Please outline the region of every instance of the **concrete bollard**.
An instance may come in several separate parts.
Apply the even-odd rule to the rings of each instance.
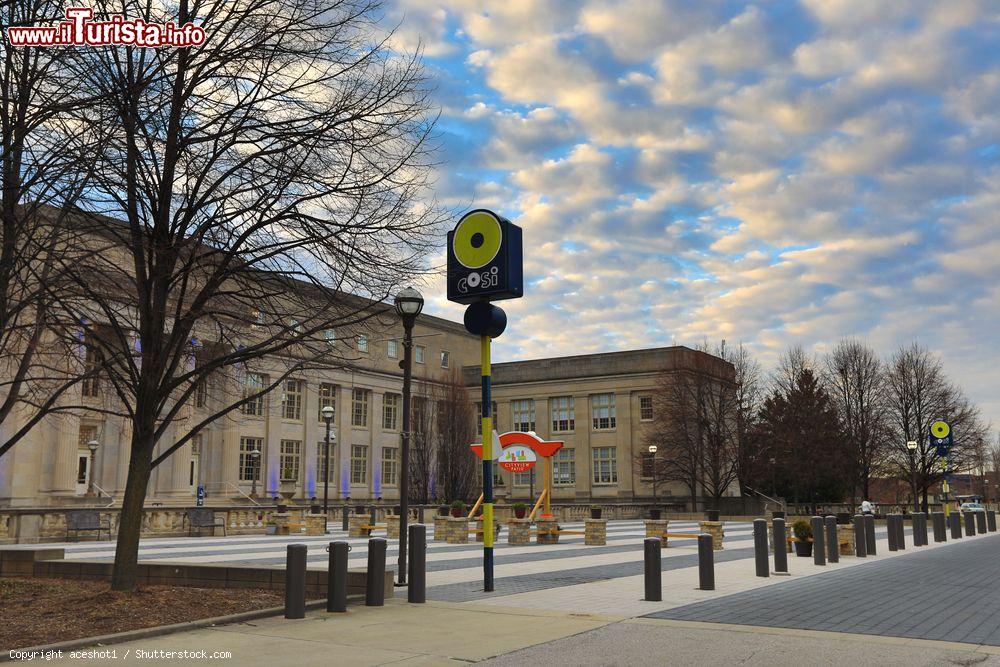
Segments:
[[[387,540],[383,538],[371,538],[368,543],[367,573],[366,580],[366,606],[384,606],[385,572]]]
[[[774,569],[776,573],[788,573],[786,527],[784,518],[776,518],[772,520],[772,538],[774,546]]]
[[[871,556],[877,555],[877,540],[875,518],[873,514],[869,514],[864,516],[865,527],[866,547],[867,554]]]
[[[917,513],[913,515],[912,524],[914,536],[913,538],[914,546],[925,546],[928,544],[927,533],[927,515],[924,513]]]
[[[986,511],[987,519],[988,532],[997,532],[996,511],[991,509]]]
[[[644,538],[644,563],[645,595],[644,599],[647,601],[662,601],[661,564],[661,540],[658,538]]]
[[[291,544],[287,546],[286,557],[285,588],[285,619],[302,619],[305,615],[305,588],[307,549],[307,544]]]
[[[347,588],[348,553],[351,546],[346,542],[338,541],[329,543],[327,549],[329,553],[327,585],[327,612],[346,612]]]
[[[972,512],[966,511],[962,512],[964,520],[965,526],[965,536],[976,536],[976,531],[975,520]]]
[[[976,523],[977,533],[981,534],[985,534],[987,531],[987,515],[985,511],[981,512],[974,512]]]
[[[769,577],[769,564],[767,534],[767,520],[760,518],[753,521],[753,531],[755,555],[756,576],[761,577]]]
[[[408,528],[409,554],[408,569],[408,583],[407,598],[409,603],[426,603],[426,526],[422,524],[410,524]]]
[[[714,569],[714,548],[712,535],[708,534],[701,534],[698,538],[699,587],[702,590],[715,590]]]
[[[894,552],[898,550],[896,542],[897,538],[896,527],[896,514],[890,514],[886,516],[886,525],[888,548],[890,552]]]
[[[950,527],[952,539],[959,539],[963,537],[962,526],[962,515],[956,511],[949,514],[948,520]]]
[[[866,523],[863,515],[855,515],[852,522],[853,524],[855,543],[855,553],[856,557],[867,557]]]
[[[934,542],[939,543],[947,541],[945,520],[945,516],[943,512],[933,512],[931,515],[933,530]]]
[[[896,541],[897,549],[902,550],[906,550],[905,531],[905,516],[901,514],[897,516],[896,525]]]
[[[824,521],[826,533],[825,537],[827,549],[827,560],[831,563],[839,563],[839,542],[837,532],[836,516],[826,516]]]
[[[824,533],[824,522],[823,517],[815,516],[811,518],[811,527],[813,535],[813,550],[814,564],[817,565],[825,566],[826,560]]]

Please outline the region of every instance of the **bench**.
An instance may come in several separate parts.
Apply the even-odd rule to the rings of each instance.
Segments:
[[[203,508],[190,508],[185,511],[184,522],[188,523],[188,535],[189,537],[196,528],[200,537],[202,528],[211,528],[213,537],[215,533],[215,528],[220,527],[223,529],[223,535],[226,536],[226,527],[224,518],[215,516],[214,510]]]
[[[66,529],[66,539],[68,542],[71,531],[75,532],[77,541],[79,541],[79,531],[97,531],[97,540],[100,540],[101,535],[101,531],[107,531],[109,540],[111,535],[111,530],[110,519],[101,519],[100,512],[96,510],[65,510]]]

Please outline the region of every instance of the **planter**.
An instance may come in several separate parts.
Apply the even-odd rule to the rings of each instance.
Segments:
[[[720,510],[715,509],[711,509],[706,511],[706,516],[708,521],[714,522],[718,522],[720,519]]]
[[[649,518],[653,520],[660,520],[662,511],[659,509],[651,509],[649,512]]]
[[[811,557],[813,549],[813,542],[808,542],[794,541],[794,546],[795,552],[798,557]]]
[[[366,507],[363,505],[356,505],[355,508],[355,512],[358,514],[362,514],[366,512]]]
[[[276,533],[277,526],[275,525],[266,525],[265,528],[265,534],[268,535],[275,535]]]
[[[602,518],[602,508],[598,507],[592,507],[590,510],[591,519],[598,519]]]
[[[527,513],[527,509],[523,507],[519,508],[516,508],[513,510],[515,518],[520,519],[524,519]]]
[[[277,513],[282,514],[288,513],[287,512],[288,506],[284,504],[278,504],[277,507]]]
[[[448,505],[443,505],[438,507],[438,515],[446,517],[450,515],[450,509]]]
[[[321,514],[321,506],[318,504],[313,504],[311,505],[310,506],[310,513],[313,514]]]
[[[455,518],[464,518],[465,514],[464,510],[459,508],[451,508],[451,516]]]

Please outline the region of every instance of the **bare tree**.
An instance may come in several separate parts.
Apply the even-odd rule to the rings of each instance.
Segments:
[[[103,100],[99,122],[108,129],[108,147],[97,166],[101,181],[87,193],[90,208],[113,217],[90,216],[87,223],[105,246],[88,261],[66,268],[87,305],[88,338],[108,362],[106,384],[131,423],[130,457],[112,581],[113,589],[134,589],[143,502],[152,469],[213,420],[254,401],[303,369],[338,363],[341,349],[333,342],[370,315],[368,299],[345,297],[342,288],[379,302],[416,270],[441,217],[434,207],[417,206],[428,164],[429,103],[418,57],[403,57],[387,49],[375,3],[359,0],[181,0],[176,6],[125,2],[127,11],[148,21],[200,22],[207,34],[204,45],[182,49],[96,48],[76,75]],[[268,380],[231,396],[203,418],[185,420],[191,397],[209,377],[223,375],[236,382],[252,373]],[[100,12],[121,4],[98,2]]]
[[[765,441],[756,436],[756,426],[764,397],[764,386],[763,373],[760,365],[743,343],[735,347],[726,346],[725,340],[720,346],[720,356],[734,365],[735,373],[734,402],[735,425],[734,432],[737,447],[736,466],[736,475],[743,497],[749,490],[759,488],[761,481],[769,467],[770,454]]]
[[[410,423],[411,427],[409,485],[409,500],[426,505],[437,490],[438,481],[436,477],[437,443],[438,436],[433,411],[432,387],[425,381],[416,387],[412,398]]]
[[[472,496],[479,461],[469,446],[476,440],[475,411],[460,371],[455,369],[437,389],[436,428],[438,445],[437,460],[437,484],[445,498],[464,499]]]

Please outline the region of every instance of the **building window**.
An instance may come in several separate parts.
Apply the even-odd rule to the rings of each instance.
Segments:
[[[368,423],[369,390],[356,388],[352,390],[352,426],[357,427],[367,427]]]
[[[251,330],[259,330],[264,327],[265,321],[265,315],[263,311],[258,309],[253,311],[252,315],[253,319],[253,323],[251,325]]]
[[[325,422],[322,411],[326,407],[330,407],[334,408],[334,417],[331,421],[336,422],[336,401],[337,385],[330,383],[320,383],[318,392],[319,404],[318,421]]]
[[[79,426],[78,437],[78,448],[83,449],[89,449],[89,443],[98,439],[98,427],[90,424],[82,424]]]
[[[440,354],[440,364],[441,368],[449,368],[450,355],[448,350],[442,350]]]
[[[550,399],[550,408],[552,420],[552,432],[570,432],[575,430],[575,416],[574,397],[570,396],[563,396]]]
[[[641,477],[646,478],[652,478],[654,471],[653,462],[654,464],[654,454],[647,451],[645,452],[641,452]]]
[[[493,477],[494,475],[494,479],[493,483],[494,487],[506,487],[505,480],[500,471],[494,470]]]
[[[534,468],[526,472],[513,474],[513,486],[526,487],[531,485]]]
[[[482,403],[478,402],[476,404],[476,434],[482,436]],[[491,417],[493,421],[494,430],[497,426],[497,406],[496,402],[491,402]]]
[[[606,485],[617,484],[618,480],[617,470],[616,447],[597,447],[592,450],[593,454],[593,483],[597,485]]]
[[[317,462],[316,466],[317,474],[317,482],[320,484],[325,484],[327,480],[327,464],[332,469],[335,463],[333,456],[335,452],[335,445],[331,442],[329,463],[327,457],[327,444],[325,439],[317,443]]]
[[[297,440],[286,440],[284,439],[280,441],[280,456],[279,460],[280,478],[282,482],[288,481],[297,482],[299,478],[299,474],[301,458],[301,441]]]
[[[383,430],[397,430],[398,426],[398,418],[400,411],[401,395],[392,393],[386,393],[383,397]]]
[[[242,408],[243,414],[253,416],[263,416],[265,412],[265,395],[261,393],[268,384],[268,380],[266,375],[255,373],[247,373],[244,384],[244,398],[259,394],[244,404]]]
[[[398,448],[383,448],[382,453],[382,481],[384,485],[394,486],[398,484]]]
[[[103,353],[91,343],[85,346],[84,373],[95,373],[87,377],[82,381],[81,386],[82,397],[96,398],[100,396],[100,380],[96,372],[103,365]]]
[[[511,400],[511,406],[513,422],[513,430],[518,431],[529,432],[535,430],[535,405],[533,399]]]
[[[209,380],[208,377],[203,377],[195,389],[195,408],[203,408],[207,405],[208,387]]]
[[[639,397],[640,421],[653,421],[653,400],[652,396],[645,395]]]
[[[415,363],[422,364],[424,363],[424,357],[425,347],[421,345],[415,345],[414,348],[414,359]]]
[[[559,486],[571,486],[575,485],[575,449],[564,447],[557,451],[552,460],[553,466],[552,472],[553,476],[553,484]]]
[[[334,328],[324,330],[324,338],[326,343],[331,346],[335,345],[336,339],[336,332]]]
[[[295,333],[299,333],[299,334],[304,332],[304,328],[299,320],[295,319],[291,319],[289,322],[289,328]]]
[[[368,352],[368,341],[367,336],[363,335],[359,335],[357,342],[357,347],[359,352],[366,353]]]
[[[595,430],[608,430],[616,428],[616,415],[615,394],[596,394],[591,397],[591,409],[593,428]]]
[[[394,359],[398,358],[398,343],[395,339],[391,339],[387,341],[387,357]]]
[[[283,419],[297,421],[301,421],[302,396],[304,381],[296,379],[286,379],[284,383],[284,390],[282,398],[282,413]]]
[[[367,484],[367,462],[368,456],[367,452],[368,448],[366,445],[352,445],[351,450],[351,484],[360,485]]]

